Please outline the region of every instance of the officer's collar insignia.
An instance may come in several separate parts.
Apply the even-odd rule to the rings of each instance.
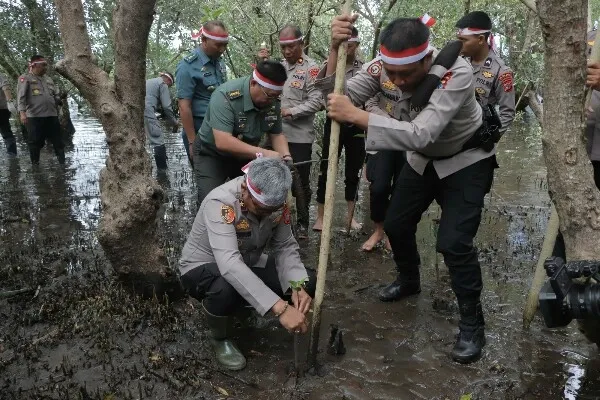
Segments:
[[[390,80],[385,80],[381,85],[384,89],[392,91],[397,89],[396,85]]]
[[[190,63],[196,59],[197,59],[198,55],[199,54],[195,52],[190,54],[184,58],[186,62]]]
[[[490,79],[488,78],[493,78],[494,76],[494,74],[488,71],[483,71],[482,74],[484,77]]]
[[[304,60],[302,57],[298,59],[297,64],[303,64]]]
[[[246,212],[247,211],[247,207],[246,207],[244,202],[241,198],[241,194],[238,198],[239,200],[240,208],[242,212]]]
[[[223,221],[227,224],[232,224],[235,219],[235,212],[233,208],[231,206],[227,205],[222,205],[221,208],[221,214]]]
[[[240,90],[234,90],[227,93],[227,94],[230,99],[234,99],[238,98],[242,96],[242,94]]]
[[[250,229],[250,226],[246,218],[243,218],[239,220],[239,222],[235,225],[235,229],[241,231],[246,231]]]
[[[488,57],[485,61],[483,65],[484,68],[490,68],[492,65],[492,58],[490,57]]]

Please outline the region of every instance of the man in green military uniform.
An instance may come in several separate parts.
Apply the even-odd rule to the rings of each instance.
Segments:
[[[215,89],[227,80],[225,64],[221,57],[228,45],[229,37],[226,27],[221,21],[208,21],[202,27],[198,34],[192,35],[192,39],[201,39],[200,46],[178,63],[176,71],[177,93],[180,117],[183,128],[182,137],[183,143],[190,162],[192,161],[192,149],[196,134],[200,128],[206,113],[211,96]]]
[[[262,156],[282,159],[291,162],[287,140],[282,133],[281,111],[279,101],[287,76],[284,68],[279,62],[268,60],[258,63],[253,75],[229,81],[217,88],[211,98],[207,112],[194,144],[194,168],[198,192],[198,207],[212,189],[241,174],[240,168],[249,161]],[[269,133],[273,150],[259,149],[258,145],[264,133]]]
[[[515,94],[513,84],[513,74],[511,70],[495,52],[492,47],[493,37],[491,33],[492,23],[488,15],[481,11],[475,11],[465,15],[455,24],[458,29],[457,36],[463,43],[462,54],[470,59],[473,69],[473,75],[477,100],[484,107],[488,104],[499,107],[499,115],[502,125],[500,133],[504,133],[515,118]]]

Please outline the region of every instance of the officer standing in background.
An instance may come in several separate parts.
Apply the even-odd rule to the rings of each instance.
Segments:
[[[291,155],[295,162],[309,161],[312,157],[312,145],[315,139],[315,133],[313,124],[315,113],[323,109],[323,99],[320,91],[314,88],[314,80],[319,71],[318,64],[304,53],[304,44],[302,32],[296,25],[289,24],[283,27],[279,34],[279,43],[284,60],[282,61],[287,73],[287,78],[281,99],[281,111],[283,118],[283,131],[288,141]],[[297,166],[302,185],[304,200],[304,208],[300,209],[297,201],[297,225],[296,230],[298,239],[306,239],[309,221],[309,206],[312,193],[310,186],[310,175],[311,163]],[[267,49],[262,49],[259,53],[259,59],[264,59],[269,57]]]
[[[52,144],[59,164],[65,164],[64,144],[61,137],[57,106],[60,102],[59,94],[52,79],[46,75],[48,64],[45,58],[40,55],[34,55],[30,60],[30,72],[20,76],[18,84],[18,109],[21,121],[27,128],[28,134],[28,142],[31,162],[35,165],[39,164],[40,152],[48,138]]]
[[[290,228],[290,213],[285,203],[292,179],[289,169],[280,159],[258,158],[244,167],[245,176],[236,178],[218,187],[207,196],[196,216],[192,229],[183,249],[179,267],[182,285],[191,296],[201,301],[210,331],[211,341],[218,362],[227,369],[240,370],[246,365],[245,357],[231,340],[231,316],[247,303],[260,314],[264,315],[270,311],[276,316],[283,327],[292,333],[303,333],[307,331],[306,315],[309,310],[316,283],[314,271],[305,269],[298,252],[298,245]],[[291,291],[291,282],[303,282],[302,289]],[[263,252],[269,245],[268,255]],[[287,304],[290,297],[293,305]]]
[[[513,73],[498,56],[492,48],[493,41],[491,20],[485,12],[475,11],[464,15],[456,24],[457,30],[457,38],[463,42],[462,54],[470,59],[473,69],[476,97],[479,103],[484,107],[488,104],[499,107],[499,116],[502,126],[499,133],[504,134],[515,118],[515,93],[513,83]]]
[[[282,134],[282,120],[279,100],[287,77],[285,70],[281,63],[271,60],[258,63],[252,75],[229,81],[218,88],[211,98],[206,115],[193,148],[194,154],[194,170],[198,193],[198,207],[209,192],[229,179],[235,178],[241,174],[241,167],[251,160],[262,156],[281,159],[292,162],[286,138]],[[268,150],[257,147],[265,133],[269,134],[273,150]]]
[[[224,24],[220,21],[209,21],[203,25],[198,35],[201,39],[201,45],[179,62],[176,69],[177,93],[180,119],[183,127],[182,139],[188,158],[192,162],[193,153],[192,149],[196,134],[201,126],[207,110],[210,98],[215,89],[227,80],[225,64],[221,57],[227,47],[229,36]]]
[[[5,75],[0,74],[0,133],[5,143],[7,153],[11,156],[17,156],[17,150],[16,141],[10,125],[10,114],[17,115],[17,111],[13,99],[10,83]]]
[[[472,242],[480,224],[485,195],[490,189],[496,164],[494,147],[484,150],[482,110],[475,98],[471,66],[460,56],[446,73],[442,67],[432,68],[435,50],[429,44],[430,30],[421,20],[414,18],[400,18],[389,23],[382,32],[380,38],[380,55],[345,84],[348,96],[329,94],[327,108],[330,117],[342,123],[353,123],[367,131],[366,150],[407,150],[407,163],[403,168],[396,183],[384,225],[392,247],[398,273],[397,279],[380,292],[380,301],[391,301],[420,293],[420,259],[416,242],[417,225],[422,215],[435,199],[442,209],[436,248],[443,256],[450,273],[452,288],[457,297],[460,315],[459,334],[452,350],[452,357],[456,362],[469,363],[478,359],[485,344],[484,321],[480,299],[482,280],[477,251]],[[342,41],[350,38],[352,25],[359,15],[334,17],[332,24],[332,43],[324,79],[318,79],[315,84],[327,93],[332,91],[337,60],[337,50]],[[442,75],[440,82],[424,107],[410,105],[411,96],[429,73]],[[369,113],[353,105],[361,106],[376,94],[385,90],[393,118]],[[396,91],[385,89],[382,82],[389,80],[396,86]]]
[[[172,74],[168,72],[161,72],[159,77],[150,79],[146,81],[146,89],[144,119],[144,128],[151,147],[152,147],[157,168],[161,170],[167,169],[167,158],[166,149],[164,143],[164,133],[161,125],[156,116],[156,112],[163,112],[167,120],[167,124],[173,128],[177,128],[179,124],[172,110],[171,99],[169,89],[174,83],[174,78]]]
[[[340,132],[338,152],[338,157],[341,153],[343,147],[345,150],[345,198],[348,207],[347,222],[346,226],[350,225],[351,229],[360,229],[361,225],[353,218],[353,212],[358,193],[358,187],[360,178],[359,174],[365,160],[365,132],[361,129],[354,125],[342,124],[340,127]],[[346,81],[353,77],[362,67],[364,62],[355,58],[360,42],[357,29],[353,27],[352,36],[348,41],[346,69],[346,73],[345,77]],[[318,210],[317,219],[312,230],[321,231],[324,213],[325,191],[328,163],[327,161],[321,161],[320,168],[317,191],[317,198]],[[324,128],[322,158],[327,158],[329,153],[329,147],[331,127],[331,119],[327,118]]]

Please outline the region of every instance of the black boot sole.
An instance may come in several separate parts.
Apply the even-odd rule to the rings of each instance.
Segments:
[[[421,289],[417,291],[412,293],[403,294],[398,296],[392,297],[384,297],[380,295],[378,297],[380,301],[385,302],[392,302],[400,300],[408,297],[415,296],[421,293]]]

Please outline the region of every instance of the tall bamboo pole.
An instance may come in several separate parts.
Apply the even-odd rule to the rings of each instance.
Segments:
[[[326,275],[330,250],[331,228],[335,195],[335,187],[338,168],[338,150],[340,130],[340,124],[336,121],[332,121],[329,146],[328,167],[324,208],[323,230],[322,228],[317,277],[317,282],[314,303],[314,310],[313,314],[308,362],[310,367],[316,367],[320,328],[321,324],[321,310],[325,289]],[[339,47],[337,60],[334,93],[339,94],[343,94],[344,83],[347,53],[347,41]],[[345,0],[342,14],[349,14],[351,7],[351,0]]]

